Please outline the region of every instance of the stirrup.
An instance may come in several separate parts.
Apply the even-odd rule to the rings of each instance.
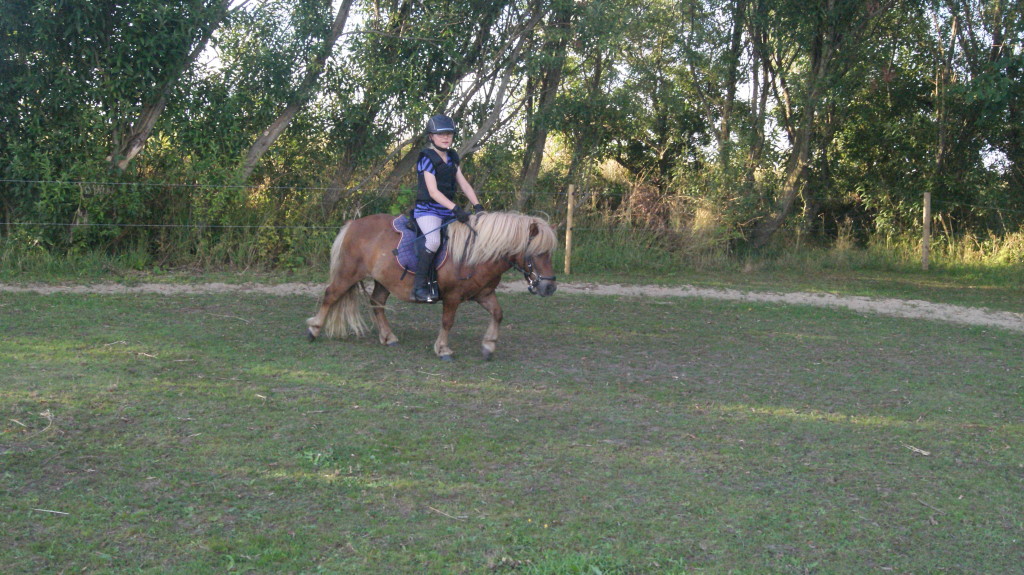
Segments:
[[[422,288],[414,289],[412,294],[414,301],[421,303],[435,303],[439,299],[436,292],[427,286],[423,286]]]

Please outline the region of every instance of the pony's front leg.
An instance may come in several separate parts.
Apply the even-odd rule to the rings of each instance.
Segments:
[[[398,339],[392,331],[386,316],[385,307],[387,301],[390,295],[390,291],[380,283],[375,281],[374,289],[370,297],[370,303],[373,313],[373,317],[378,331],[380,342],[385,345],[392,346],[398,344]]]
[[[491,314],[491,319],[482,341],[482,350],[484,361],[490,361],[496,348],[496,344],[499,332],[499,328],[503,318],[503,312],[496,295],[493,292],[486,296],[476,298],[476,301]]]
[[[441,327],[436,341],[434,345],[434,350],[441,360],[446,361],[453,361],[453,352],[448,344],[449,333],[454,324],[456,311],[460,303],[457,297],[443,298],[443,307]]]

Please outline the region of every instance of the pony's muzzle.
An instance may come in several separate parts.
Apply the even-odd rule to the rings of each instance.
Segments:
[[[552,280],[542,280],[534,287],[531,286],[531,292],[542,297],[547,297],[553,295],[557,288],[556,282]]]

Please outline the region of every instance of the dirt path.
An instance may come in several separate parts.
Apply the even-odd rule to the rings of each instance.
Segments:
[[[737,301],[761,302],[843,308],[865,313],[1001,328],[1024,333],[1024,314],[935,303],[917,300],[880,299],[857,296],[838,296],[833,294],[797,292],[793,293],[749,292],[726,289],[697,288],[692,286],[668,287],[560,283],[558,294],[583,294],[640,297],[693,297]],[[87,294],[117,294],[154,293],[168,295],[182,295],[230,292],[266,294],[276,296],[305,295],[315,299],[320,296],[324,286],[320,284],[298,283],[274,284],[234,284],[214,283],[192,284],[141,284],[129,286],[111,283],[59,286],[37,284],[17,285],[0,284],[0,292],[53,294],[60,293]],[[503,284],[499,289],[506,292],[522,290],[522,284]]]

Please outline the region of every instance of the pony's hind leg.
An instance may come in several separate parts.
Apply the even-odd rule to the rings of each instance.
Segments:
[[[307,330],[307,337],[310,341],[314,341],[320,334],[325,319],[331,308],[347,290],[339,290],[332,281],[326,289],[319,308],[316,315],[306,320]]]
[[[390,221],[386,214],[377,214],[347,222],[339,231],[331,247],[329,282],[317,314],[307,320],[308,336],[313,339],[319,336],[332,337],[361,336],[370,328],[360,305],[366,293],[363,283],[364,279],[371,276],[376,277],[377,270],[384,267],[383,260],[378,262],[382,254],[389,256],[378,244],[392,240]],[[377,292],[379,302],[386,301],[386,293]]]
[[[375,281],[374,289],[370,297],[370,305],[373,312],[373,318],[378,331],[380,342],[385,345],[393,346],[398,344],[398,339],[392,331],[386,316],[386,303],[390,295],[390,291],[385,286],[379,282]]]
[[[325,290],[320,306],[316,315],[306,320],[307,328],[307,336],[310,341],[314,340],[319,336],[328,316],[332,310],[348,293],[355,284],[346,282],[340,282],[337,277],[330,283]]]
[[[349,270],[343,273],[337,273],[326,290],[317,314],[306,321],[308,329],[307,336],[310,342],[322,334],[328,337],[344,337],[348,335],[362,336],[367,330],[366,322],[359,310],[359,300],[362,287],[361,277],[356,270]]]

